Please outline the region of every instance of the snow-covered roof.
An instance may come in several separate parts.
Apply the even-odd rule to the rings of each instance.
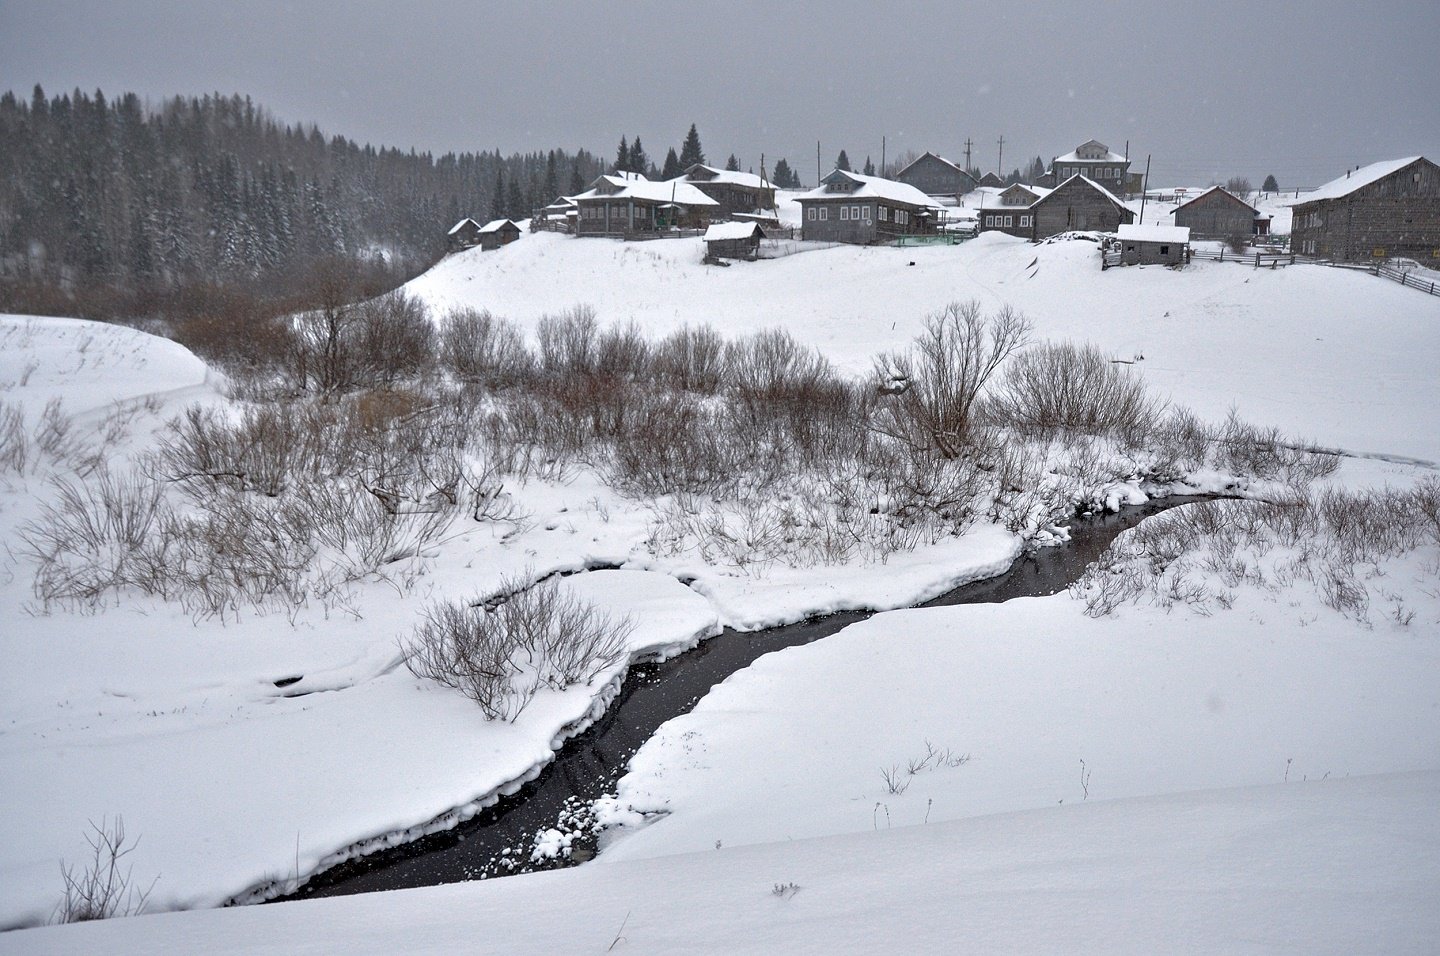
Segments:
[[[744,172],[719,169],[701,164],[696,164],[691,167],[678,179],[683,182],[688,180],[693,181],[734,184],[751,188],[774,188],[771,184],[764,181],[759,175]],[[697,179],[691,180],[691,176],[697,169],[707,171],[713,175]]]
[[[1168,226],[1167,225],[1148,224],[1122,224],[1118,226],[1117,235],[1120,240],[1183,244],[1189,242],[1190,232],[1189,227]]]
[[[467,217],[462,219],[453,226],[447,233],[447,235],[454,235],[467,225],[467,223],[478,228],[478,224],[472,219]]]
[[[902,175],[917,164],[928,157],[939,161],[944,164],[974,180],[976,178],[971,176],[969,172],[961,167],[956,163],[943,156],[927,151],[898,172],[897,176]]]
[[[1117,154],[1105,147],[1105,154],[1098,158],[1082,158],[1079,154],[1079,150],[1087,146],[1094,145],[1103,147],[1105,145],[1092,140],[1080,146],[1075,150],[1054,159],[1051,163],[1098,162],[1127,162],[1123,155]]]
[[[1176,212],[1185,207],[1200,200],[1213,193],[1219,192],[1242,204],[1249,208],[1258,215],[1258,210],[1242,199],[1220,186],[1216,185],[1209,188],[1197,195],[1181,203],[1174,208]]]
[[[796,197],[797,201],[824,199],[867,198],[879,198],[901,203],[928,208],[941,209],[946,208],[937,203],[929,196],[913,186],[883,178],[836,169],[822,180],[822,185]],[[829,192],[826,186],[837,177],[848,178],[857,185],[848,193]]]
[[[490,221],[480,228],[479,233],[484,234],[497,233],[508,224],[511,227],[516,229],[520,228],[513,221],[507,218],[503,218]]]
[[[1424,157],[1413,156],[1407,158],[1377,162],[1356,170],[1323,185],[1316,190],[1302,197],[1301,202],[1308,202],[1317,200],[1342,198],[1403,168]]]
[[[1128,205],[1103,185],[1081,174],[1074,174],[1062,182],[1055,189],[1051,190],[1037,202],[1042,201],[1073,180],[1079,179],[1099,191],[1118,206],[1133,212],[1133,208]]]
[[[709,225],[703,237],[704,241],[745,239],[750,238],[758,232],[763,238],[763,230],[759,223],[753,222],[726,222]]]
[[[612,192],[601,192],[595,187],[575,197],[576,202],[594,199],[623,199],[627,198],[692,206],[715,206],[719,204],[693,185],[681,179],[659,182],[649,180],[636,174],[628,174],[624,176],[606,175],[599,178],[606,180],[616,189]]]
[[[1030,193],[1033,197],[1032,202],[1049,195],[1053,190],[1049,188],[1020,183],[1015,183],[1000,190],[993,187],[980,187],[980,209],[988,210],[999,209],[1015,209],[1024,207],[1013,205],[1006,205],[999,201],[988,206],[985,199],[992,196],[998,199],[1007,193],[1017,189]]]

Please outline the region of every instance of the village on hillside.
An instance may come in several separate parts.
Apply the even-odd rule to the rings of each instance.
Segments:
[[[1030,183],[1013,173],[1007,181],[928,151],[884,177],[838,165],[812,189],[777,189],[761,163],[760,174],[694,163],[672,179],[652,180],[642,173],[618,169],[595,178],[583,193],[558,196],[530,219],[528,230],[636,241],[700,235],[706,242],[706,263],[763,259],[778,242],[875,245],[954,244],[992,230],[1034,242],[1077,233],[1098,244],[1099,265],[1182,265],[1195,257],[1241,260],[1272,267],[1305,261],[1369,266],[1377,273],[1438,293],[1432,272],[1440,269],[1440,166],[1423,156],[1381,161],[1347,170],[1317,189],[1255,190],[1243,178],[1204,187],[1151,188],[1129,158],[1092,139],[1059,156]],[[468,217],[451,226],[447,238],[449,250],[494,249],[521,238],[521,224],[506,218],[481,224]]]

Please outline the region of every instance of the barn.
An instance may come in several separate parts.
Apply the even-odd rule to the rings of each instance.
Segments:
[[[449,251],[455,252],[470,248],[480,243],[479,237],[480,225],[472,219],[467,217],[456,223],[447,233],[447,244]]]
[[[706,262],[724,259],[738,259],[752,261],[758,257],[760,241],[766,236],[763,227],[757,222],[743,222],[738,221],[711,224],[703,237],[706,247]]]
[[[1188,228],[1195,239],[1248,239],[1252,236],[1268,233],[1269,220],[1261,215],[1255,208],[1220,186],[1214,186],[1176,207],[1173,216],[1174,225]]]
[[[509,219],[498,219],[491,221],[479,228],[478,235],[480,247],[484,250],[492,250],[515,241],[521,237],[521,230],[515,222]]]
[[[1121,225],[1134,221],[1134,213],[1118,198],[1102,186],[1082,175],[1077,174],[1070,177],[1053,190],[1036,201],[1029,209],[1034,217],[1034,238],[1038,240],[1067,231],[1114,232]]]
[[[1422,156],[1379,162],[1352,171],[1310,193],[1292,207],[1291,250],[1300,254],[1341,261],[1372,261],[1395,257],[1412,258],[1433,265],[1440,265],[1440,167]]]
[[[978,184],[978,180],[956,163],[931,152],[926,152],[893,176],[896,181],[911,186],[931,196],[959,196],[972,191]]]

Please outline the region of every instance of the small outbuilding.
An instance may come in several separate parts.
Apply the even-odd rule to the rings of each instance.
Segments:
[[[489,222],[479,229],[478,235],[481,248],[485,250],[492,250],[508,244],[520,238],[521,231],[518,225],[510,219],[497,219]]]
[[[479,224],[472,219],[467,217],[456,223],[447,233],[447,242],[449,251],[456,252],[470,248],[480,243],[479,233],[481,228]]]
[[[765,237],[764,228],[757,222],[735,221],[711,224],[703,236],[706,248],[706,262],[724,259],[735,259],[753,261],[758,257],[760,240]]]
[[[1121,253],[1121,261],[1127,265],[1145,264],[1178,265],[1186,261],[1191,230],[1186,227],[1151,224],[1120,224],[1116,231]]]

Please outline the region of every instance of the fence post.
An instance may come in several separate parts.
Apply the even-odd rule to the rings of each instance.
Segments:
[[[1254,269],[1258,270],[1260,263],[1260,256],[1259,252],[1256,252],[1255,257],[1255,262]]]

